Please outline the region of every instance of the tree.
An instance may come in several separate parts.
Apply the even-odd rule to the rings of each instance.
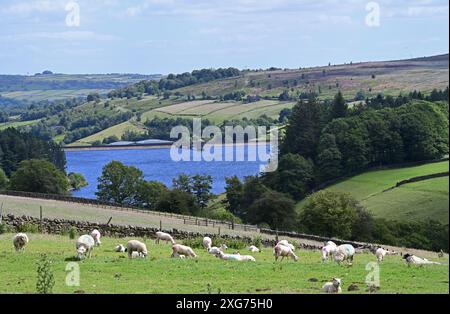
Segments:
[[[239,216],[237,217],[242,217],[241,204],[240,204],[243,192],[243,185],[237,176],[234,176],[229,178],[225,178],[226,184],[225,191],[226,189],[226,209],[234,215]]]
[[[156,206],[157,206],[158,210],[163,212],[167,212],[188,215],[195,215],[199,209],[196,205],[193,195],[181,190],[175,189],[171,190],[167,190],[163,191]]]
[[[7,188],[9,180],[2,168],[0,168],[0,191],[3,190],[5,190]]]
[[[68,174],[69,185],[71,189],[75,190],[79,190],[79,189],[88,185],[88,183],[81,173],[74,173],[72,172]]]
[[[262,194],[260,198],[256,199],[249,208],[246,218],[251,223],[257,224],[264,223],[268,224],[272,229],[287,230],[291,229],[295,226],[296,214],[294,201],[284,194],[272,190],[268,190]]]
[[[331,109],[331,115],[332,119],[341,118],[346,117],[348,113],[348,107],[341,91],[340,90],[336,96],[335,96]]]
[[[141,206],[154,211],[158,210],[157,204],[161,198],[164,193],[168,191],[168,188],[162,183],[155,181],[150,181],[148,182],[143,182],[139,185],[138,190],[137,201]]]
[[[313,234],[329,237],[337,237],[343,239],[351,239],[355,222],[358,221],[358,213],[363,210],[357,201],[349,195],[341,192],[333,192],[324,190],[314,194],[307,199],[299,219],[300,224],[302,231]]]
[[[39,193],[63,195],[67,193],[68,187],[68,180],[63,172],[58,169],[51,163],[49,161],[33,159],[20,162],[18,169],[12,173],[10,181],[10,187],[12,190]]]
[[[196,200],[196,204],[202,209],[206,208],[209,201],[213,199],[215,195],[211,193],[212,185],[213,181],[211,176],[196,175],[191,178],[192,184],[192,192]]]
[[[319,182],[323,182],[337,178],[342,174],[342,168],[341,164],[342,160],[342,155],[337,146],[335,136],[332,134],[324,134],[321,138],[319,145],[319,152],[317,164],[317,177]]]
[[[97,198],[102,201],[110,202],[125,205],[133,205],[137,204],[139,187],[142,185],[144,180],[142,171],[134,167],[124,165],[117,161],[113,161],[103,167],[102,174],[98,179],[98,192],[96,192]]]

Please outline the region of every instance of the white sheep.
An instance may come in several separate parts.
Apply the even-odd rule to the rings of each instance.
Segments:
[[[274,250],[275,261],[278,261],[278,257],[282,257],[281,261],[283,261],[285,257],[290,257],[296,261],[300,260],[299,259],[299,258],[290,247],[286,246],[282,244],[277,244],[274,249]]]
[[[212,239],[209,237],[204,237],[203,240],[203,245],[206,250],[207,250],[212,247]]]
[[[121,253],[126,252],[126,248],[121,244],[117,245],[115,248],[115,252]]]
[[[290,243],[286,240],[282,240],[278,242],[277,245],[283,245],[289,247],[294,253],[295,251],[295,246]]]
[[[322,292],[327,293],[333,294],[336,293],[342,293],[341,284],[341,279],[337,278],[333,278],[332,282],[328,282],[324,284],[322,288]]]
[[[101,244],[101,239],[100,241],[101,236],[101,232],[100,234],[99,230],[95,229],[91,232],[91,236],[94,238],[95,244],[96,246],[100,246]]]
[[[148,253],[148,251],[145,243],[143,243],[137,240],[130,240],[127,244],[126,252],[128,253],[128,257],[131,259],[133,256],[133,252],[135,252],[139,253],[139,256],[147,257]]]
[[[238,261],[255,261],[255,259],[253,256],[247,255],[240,255],[239,253],[235,254],[226,254],[221,251],[215,256],[223,260]]]
[[[83,235],[78,238],[78,239],[76,243],[77,257],[79,260],[83,259],[86,255],[86,253],[89,259],[91,256],[92,251],[95,245],[95,241],[93,237],[90,235]]]
[[[181,255],[185,255],[187,257],[191,257],[196,258],[197,256],[191,247],[179,244],[174,244],[172,247],[172,257],[177,257]]]
[[[240,257],[240,261],[256,261],[254,257],[250,255],[241,255]]]
[[[349,261],[347,262],[351,265],[353,261],[355,253],[355,249],[352,245],[348,244],[344,244],[339,246],[338,246],[334,252],[333,253],[334,260],[339,264],[344,261]]]
[[[24,233],[17,233],[13,238],[13,244],[16,251],[17,252],[23,251],[25,246],[28,244],[29,240],[28,236]]]
[[[208,249],[208,253],[214,255],[220,254],[218,253],[220,252],[224,252],[224,250],[228,247],[224,244],[223,244],[219,247],[212,247]]]
[[[332,241],[328,241],[324,247],[323,246],[321,250],[322,256],[322,261],[324,262],[328,260],[332,255],[335,250],[337,249],[337,245],[333,242]]]
[[[430,261],[429,260],[425,258],[421,258],[410,254],[408,253],[404,255],[403,258],[408,265],[408,266],[415,265],[428,265],[432,264],[437,265],[442,265],[441,263]]]
[[[158,244],[159,244],[160,240],[166,241],[166,243],[171,242],[172,245],[175,244],[175,240],[173,238],[170,234],[163,232],[160,231],[156,232],[156,239],[155,243]]]
[[[255,253],[260,253],[261,251],[259,248],[253,245],[251,246],[249,246],[248,249],[250,252]]]
[[[394,251],[392,251],[386,250],[382,248],[378,248],[375,253],[375,255],[377,258],[378,262],[382,262],[383,261],[385,256],[388,255],[393,255],[398,254]]]

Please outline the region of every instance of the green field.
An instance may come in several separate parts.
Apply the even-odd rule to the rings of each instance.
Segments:
[[[12,234],[0,234],[0,293],[35,293],[37,261],[44,252],[52,260],[51,265],[55,279],[54,293],[70,294],[75,293],[104,294],[123,293],[123,294],[142,293],[198,294],[203,293],[284,293],[317,294],[324,283],[334,277],[342,278],[343,293],[366,293],[366,277],[369,273],[366,269],[367,263],[376,261],[375,256],[371,254],[357,254],[353,267],[331,263],[322,264],[319,251],[296,250],[301,259],[297,263],[291,260],[275,263],[272,254],[272,248],[264,248],[262,253],[252,253],[257,262],[240,262],[222,261],[200,249],[194,249],[199,256],[196,260],[170,259],[171,250],[170,245],[155,245],[152,239],[140,239],[146,242],[149,252],[149,258],[129,260],[124,253],[113,253],[114,246],[120,243],[125,244],[129,239],[118,239],[102,238],[102,246],[95,249],[92,258],[78,263],[80,270],[80,286],[69,287],[65,284],[69,272],[65,270],[68,263],[74,261],[75,253],[75,241],[66,236],[30,234],[30,242],[23,253],[16,253],[13,249],[11,240]],[[449,271],[447,258],[439,260],[447,265],[431,265],[423,267],[407,267],[399,256],[389,256],[380,267],[380,293],[386,294],[449,293],[448,279]],[[348,292],[347,288],[353,283],[359,287],[358,291]],[[242,249],[241,254],[247,254]]]
[[[340,182],[327,188],[327,190],[345,192],[350,194],[358,200],[370,211],[377,217],[395,220],[408,221],[434,219],[448,224],[449,206],[449,178],[440,178],[404,185],[394,189],[384,192],[383,191],[395,186],[399,181],[406,180],[414,177],[421,176],[449,171],[449,161],[433,163],[419,166],[366,172],[362,174]],[[299,209],[303,206],[304,202],[300,202]]]
[[[101,95],[106,95],[111,89],[88,89],[74,90],[66,89],[64,90],[42,90],[22,91],[18,91],[2,93],[3,97],[11,98],[21,100],[26,100],[39,102],[44,100],[53,101],[68,99],[72,98],[85,97],[92,93],[97,93]]]
[[[41,120],[39,119],[40,120],[24,121],[12,121],[4,123],[0,123],[0,131],[9,128],[16,128],[25,126],[29,126],[37,123]]]

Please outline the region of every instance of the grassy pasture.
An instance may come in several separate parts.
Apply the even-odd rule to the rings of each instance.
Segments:
[[[38,120],[24,121],[12,121],[4,123],[0,123],[0,131],[11,127],[12,128],[16,128],[24,126],[29,126],[37,123],[41,120],[39,118]]]
[[[370,171],[345,180],[326,188],[332,191],[339,191],[349,193],[359,201],[377,217],[403,221],[430,219],[438,220],[444,223],[448,223],[449,207],[448,203],[449,199],[449,177],[423,181],[405,185],[395,189],[386,192],[382,192],[396,185],[397,182],[415,177],[444,172],[449,171],[449,161],[431,163],[419,166],[375,171]],[[304,204],[304,200],[297,205],[300,209]]]
[[[70,294],[76,292],[95,294],[134,293],[168,293],[172,294],[199,293],[280,293],[313,294],[320,293],[321,286],[333,277],[341,277],[343,285],[343,293],[366,293],[365,277],[370,273],[365,269],[367,264],[376,260],[373,254],[358,254],[352,267],[330,263],[321,263],[319,251],[296,251],[301,259],[297,263],[291,260],[275,263],[272,254],[272,248],[264,248],[262,253],[253,253],[257,261],[244,263],[219,260],[201,249],[194,249],[199,256],[196,260],[179,260],[170,258],[171,250],[170,245],[163,244],[155,245],[153,239],[140,239],[147,243],[149,258],[129,260],[124,253],[112,252],[117,243],[126,243],[128,239],[102,238],[102,247],[96,248],[91,259],[79,262],[80,272],[80,287],[70,287],[66,285],[66,265],[75,258],[75,240],[70,240],[68,236],[62,236],[35,234],[30,235],[30,242],[23,253],[15,253],[11,243],[12,234],[0,234],[0,293],[34,293],[36,281],[36,264],[43,252],[51,259],[55,282],[54,293]],[[380,267],[380,293],[390,294],[397,293],[408,294],[413,293],[449,293],[448,278],[448,259],[440,259],[445,265],[431,265],[424,267],[407,267],[398,256],[389,256]],[[360,290],[351,292],[347,291],[348,286],[353,283],[357,284]]]
[[[107,89],[89,89],[71,90],[68,89],[64,90],[40,90],[22,91],[18,91],[2,93],[4,97],[16,99],[20,100],[39,101],[47,100],[52,101],[68,99],[72,98],[85,97],[92,93],[98,93],[102,95],[106,94],[111,90]]]

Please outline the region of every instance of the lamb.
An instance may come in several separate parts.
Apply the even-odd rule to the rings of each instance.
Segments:
[[[27,245],[29,241],[28,236],[24,233],[17,233],[13,238],[13,244],[16,251],[17,252],[23,251],[25,246]]]
[[[286,240],[282,240],[278,242],[277,245],[280,244],[288,247],[291,248],[292,251],[295,252],[295,246],[291,244]]]
[[[398,254],[394,251],[392,251],[386,250],[382,248],[378,248],[375,253],[375,257],[376,256],[379,263],[383,261],[385,256],[388,255],[393,255]]]
[[[191,257],[196,258],[197,256],[193,250],[193,249],[187,246],[182,245],[178,244],[174,244],[172,247],[173,253],[172,252],[172,257],[177,257],[180,255],[184,255],[187,257]]]
[[[137,240],[131,240],[127,243],[127,247],[126,251],[128,254],[128,258],[132,259],[133,252],[135,252],[139,253],[139,256],[147,257],[148,256],[148,252],[147,248],[145,244]]]
[[[212,239],[209,237],[204,237],[203,240],[203,245],[206,250],[210,249],[212,246]]]
[[[348,261],[349,265],[351,265],[353,261],[355,253],[355,249],[352,245],[348,244],[344,244],[339,246],[338,246],[334,252],[333,253],[334,260],[339,264],[344,261]]]
[[[332,241],[328,241],[324,247],[323,246],[321,250],[322,254],[322,261],[324,262],[326,261],[332,256],[333,252],[337,249],[337,245],[333,242]]]
[[[158,244],[159,244],[160,240],[166,241],[166,243],[171,242],[172,245],[176,243],[175,242],[173,238],[170,234],[159,231],[157,232],[156,233],[156,239],[155,243]]]
[[[260,253],[261,251],[259,248],[253,245],[249,247],[248,246],[248,250],[253,253]]]
[[[281,244],[277,244],[274,249],[275,261],[278,261],[278,257],[282,257],[281,261],[283,261],[285,257],[290,257],[296,261],[300,260],[299,259],[299,258],[290,247]]]
[[[222,244],[221,247],[212,247],[208,249],[208,253],[214,255],[216,255],[220,252],[222,252],[228,247],[224,244]]]
[[[126,248],[121,244],[117,245],[115,248],[115,252],[121,253],[126,252]]]
[[[92,251],[95,245],[95,241],[93,237],[90,235],[83,235],[78,238],[78,239],[76,243],[77,256],[78,260],[84,259],[87,253],[89,259],[91,257]]]
[[[95,229],[91,232],[91,236],[94,238],[95,244],[96,246],[100,246],[101,244],[100,237],[101,239],[101,232],[100,234],[99,230]]]
[[[322,292],[331,294],[338,293],[342,293],[341,284],[341,279],[337,278],[333,278],[332,282],[328,282],[324,284],[324,285],[322,288]]]
[[[429,260],[425,258],[421,258],[414,255],[408,253],[404,255],[403,258],[408,265],[408,266],[415,265],[428,265],[432,264],[437,265],[441,265],[441,263],[430,261]]]
[[[249,255],[231,254],[226,254],[222,252],[218,252],[220,253],[215,256],[223,260],[243,261],[256,261],[254,257]]]

